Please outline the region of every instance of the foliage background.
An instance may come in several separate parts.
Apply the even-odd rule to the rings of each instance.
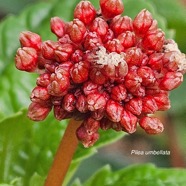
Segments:
[[[29,95],[35,84],[35,75],[17,71],[14,66],[14,57],[16,50],[19,46],[18,38],[21,31],[26,30],[30,30],[38,33],[42,35],[43,40],[51,39],[55,40],[54,36],[50,34],[49,21],[51,16],[59,16],[68,22],[72,17],[73,9],[79,0],[74,0],[70,1],[56,0],[0,0],[0,14],[1,18],[0,27],[0,186],[16,185],[25,186],[23,185],[38,186],[42,184],[51,163],[56,149],[62,136],[68,121],[60,122],[55,121],[51,114],[46,121],[39,123],[34,123],[26,118],[26,108],[29,103]],[[164,121],[166,129],[162,135],[154,136],[148,136],[141,130],[131,136],[111,131],[107,132],[102,132],[101,138],[93,148],[85,149],[80,145],[76,153],[66,180],[66,184],[71,179],[70,185],[81,185],[80,181],[75,178],[80,178],[81,182],[85,182],[97,169],[102,168],[99,172],[85,183],[85,185],[122,185],[123,183],[131,185],[137,185],[145,182],[149,185],[155,184],[156,186],[170,184],[181,186],[184,182],[185,172],[177,169],[172,170],[170,167],[185,167],[186,163],[186,116],[186,97],[185,95],[186,85],[185,81],[180,87],[171,93],[172,108],[169,112],[156,114]],[[159,1],[153,0],[124,0],[125,10],[124,14],[134,17],[142,8],[146,8],[150,10],[155,18],[158,19],[160,25],[166,33],[167,37],[174,37],[179,45],[181,50],[186,53],[186,7],[177,0],[163,0]],[[143,156],[131,155],[132,149],[141,150],[171,150],[171,156]],[[146,163],[150,162],[159,167],[167,167],[168,169],[157,168],[152,164],[134,166],[125,169],[121,169],[129,165]],[[90,1],[98,8],[98,0]],[[125,175],[126,179],[121,179]],[[71,180],[76,180],[73,184]],[[107,165],[110,164],[111,168]]]

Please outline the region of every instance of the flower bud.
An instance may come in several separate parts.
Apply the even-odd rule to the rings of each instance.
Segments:
[[[83,44],[85,49],[88,50],[94,50],[98,48],[98,47],[103,45],[102,42],[101,37],[97,34],[99,33],[93,32],[89,32],[85,37],[84,42]]]
[[[65,24],[63,20],[61,18],[57,17],[53,17],[52,19],[51,17],[50,23],[51,31],[59,38],[60,38],[64,35],[65,31]]]
[[[142,79],[142,85],[145,86],[150,86],[154,85],[154,84],[156,80],[156,79],[152,70],[152,69],[146,66],[144,66],[140,67],[137,71],[137,73]]]
[[[134,30],[137,35],[142,36],[148,31],[151,26],[153,22],[153,19],[151,14],[148,10],[144,9],[135,17],[135,18],[133,22],[133,24]]]
[[[87,99],[82,93],[77,99],[76,103],[76,107],[79,112],[84,113],[88,112],[88,106]]]
[[[138,120],[136,116],[134,115],[129,111],[123,110],[123,111],[120,123],[121,123],[121,125],[123,128],[123,130],[130,134],[135,132],[136,131],[137,123]]]
[[[20,70],[29,72],[33,72],[37,70],[37,63],[38,57],[37,52],[34,48],[26,47],[22,47],[24,48],[19,48],[17,51],[15,58],[15,62],[16,68]]]
[[[142,111],[142,99],[140,98],[134,98],[130,100],[125,104],[125,109],[129,111],[133,114],[136,115],[140,115]]]
[[[30,119],[34,121],[41,121],[45,119],[48,115],[51,110],[51,107],[49,106],[45,106],[41,105],[38,103],[32,102],[29,107],[28,110],[28,114],[27,114]]]
[[[38,34],[28,31],[24,31],[20,33],[20,35],[19,39],[22,47],[30,47],[36,49],[34,50],[39,50],[41,45],[41,38]]]
[[[66,76],[60,73],[53,73],[51,76],[50,80],[50,84],[48,86],[48,91],[50,95],[57,96],[61,96],[65,95],[68,88],[70,84],[69,77]]]
[[[124,85],[123,84],[119,84],[119,85],[113,87],[111,91],[111,98],[115,100],[121,102],[119,101],[125,100],[125,99],[127,96],[127,91]]]
[[[43,42],[41,46],[41,51],[44,58],[50,60],[54,60],[55,58],[55,51],[56,49],[59,45],[59,43],[48,40],[48,41]]]
[[[143,58],[143,54],[141,49],[136,47],[133,47],[126,50],[126,60],[129,66],[133,65],[140,66],[141,66],[141,65]]]
[[[67,43],[66,44],[62,44],[57,47],[56,48],[54,52],[55,54],[55,58],[57,62],[61,63],[69,60],[71,56],[74,51],[74,49],[72,45]]]
[[[93,22],[91,24],[89,28],[89,29],[91,32],[95,32],[102,38],[104,38],[106,35],[108,30],[108,26],[107,22],[103,19],[99,17],[95,18]]]
[[[90,94],[98,93],[98,88],[101,87],[97,84],[92,82],[92,81],[88,81],[84,83],[83,87],[83,91],[86,96]]]
[[[170,104],[169,96],[168,92],[164,92],[162,93],[161,93],[153,95],[154,100],[155,100],[158,107],[158,110],[162,111],[170,109],[171,105]]]
[[[147,132],[145,133],[152,134],[156,134],[161,133],[164,129],[164,127],[160,120],[158,118],[145,116],[146,117],[141,118],[139,121],[140,126]]]
[[[78,19],[75,19],[69,23],[67,27],[67,32],[69,35],[71,40],[75,43],[81,43],[84,37],[85,37],[86,29],[86,28],[83,22]]]
[[[182,73],[178,72],[167,72],[161,81],[159,86],[160,86],[161,89],[169,91],[174,89],[178,87],[183,81],[183,77]]]
[[[42,87],[39,86],[35,87],[32,91],[30,98],[32,102],[39,103],[41,105],[48,105],[50,102],[50,94],[49,96],[48,91],[46,87]]]
[[[111,40],[110,40],[105,44],[105,48],[108,50],[106,51],[113,52],[119,53],[124,52],[124,48],[122,44],[121,44],[119,40],[115,39]]]
[[[94,7],[91,3],[92,2],[86,1],[80,1],[76,6],[74,12],[74,18],[76,18],[80,20],[86,25],[90,24],[94,19],[96,15],[96,11]]]
[[[106,105],[106,100],[104,96],[102,94],[98,93],[91,93],[93,94],[89,94],[87,97],[88,109],[91,111],[93,111],[104,108]]]
[[[133,31],[132,19],[130,17],[126,16],[116,16],[116,17],[112,19],[112,21],[110,25],[110,27],[114,33],[116,37],[117,36],[120,35],[120,34],[125,32],[128,31]]]
[[[88,78],[89,73],[88,69],[89,71],[89,66],[90,66],[89,62],[85,61],[80,61],[82,62],[75,63],[73,67],[71,69],[71,73],[70,71],[71,77],[74,83],[81,83],[85,82]]]
[[[89,75],[91,80],[95,83],[99,85],[102,85],[106,82],[107,78],[100,70],[99,68],[93,68],[90,70],[90,74]]]
[[[68,112],[73,112],[75,109],[76,99],[74,95],[69,93],[65,95],[63,99],[62,104],[63,109],[67,111]]]
[[[154,96],[147,96],[143,98],[142,99],[142,112],[145,113],[153,113],[158,110],[158,107],[154,98],[152,97]]]
[[[89,134],[84,125],[83,123],[76,131],[76,134],[79,141],[81,141],[84,147],[87,148],[93,145],[99,138],[99,134],[96,132],[97,133],[93,133]]]
[[[54,117],[58,120],[60,121],[64,119],[68,119],[72,117],[72,113],[69,112],[63,109],[61,105],[55,105],[54,108]]]
[[[126,31],[126,32],[120,34],[120,36],[119,34],[117,38],[120,42],[124,48],[125,49],[129,48],[134,46],[136,41],[136,38],[134,33],[130,31]]]
[[[123,108],[119,103],[112,100],[110,100],[107,102],[106,109],[106,113],[109,119],[114,122],[120,122],[122,116]]]
[[[149,51],[147,50],[159,51],[161,50],[165,41],[165,36],[164,32],[160,29],[158,29],[151,31],[147,32],[145,36],[142,41],[142,46],[145,50]]]
[[[106,19],[110,19],[118,15],[122,14],[122,13],[124,10],[124,6],[122,2],[122,0],[100,0],[100,5],[102,14]]]
[[[49,85],[50,81],[50,74],[48,73],[44,73],[40,75],[37,79],[36,83],[38,86],[47,87]]]

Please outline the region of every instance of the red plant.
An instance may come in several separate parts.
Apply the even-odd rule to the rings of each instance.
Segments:
[[[82,125],[76,130],[77,137],[83,144],[86,148],[92,145],[99,139],[98,129],[106,130],[111,128],[117,131],[121,130],[130,133],[135,132],[138,124],[149,134],[155,134],[163,131],[163,126],[160,120],[149,115],[160,110],[166,110],[170,108],[169,92],[179,86],[183,80],[183,75],[186,71],[186,59],[185,54],[182,54],[173,40],[166,39],[163,31],[159,29],[156,21],[148,10],[143,10],[132,20],[130,17],[121,15],[124,10],[123,4],[121,0],[100,0],[100,10],[96,11],[93,5],[88,1],[80,1],[74,11],[74,19],[70,22],[65,22],[58,17],[53,17],[50,22],[51,26],[51,30],[57,37],[57,41],[41,41],[41,37],[37,34],[29,31],[25,31],[20,34],[20,38],[21,48],[18,49],[15,59],[16,67],[20,70],[40,73],[36,83],[37,85],[32,92],[30,98],[32,102],[29,108],[28,115],[31,119],[36,121],[45,119],[53,107],[55,119],[60,120],[68,118],[73,118],[77,120],[82,120]]]

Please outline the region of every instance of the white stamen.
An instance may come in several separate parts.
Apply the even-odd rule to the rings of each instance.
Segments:
[[[177,70],[181,71],[184,71],[185,73],[186,69],[186,55],[179,50],[177,43],[173,40],[168,40],[167,44],[163,45],[165,46],[163,47],[165,52],[171,52],[175,51],[174,52],[171,56],[171,61],[175,61],[177,64],[179,69]]]
[[[120,62],[121,63],[125,63],[126,65],[125,57],[125,53],[121,53],[119,54],[115,52],[108,53],[106,52],[106,48],[102,46],[100,46],[98,51],[97,51],[95,56],[96,58],[96,63],[99,65],[111,65],[118,66]]]

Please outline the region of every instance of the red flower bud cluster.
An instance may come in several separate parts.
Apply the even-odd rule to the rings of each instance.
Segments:
[[[170,108],[169,91],[179,86],[183,80],[183,75],[186,71],[186,59],[185,54],[181,53],[176,44],[173,40],[165,39],[165,34],[158,26],[157,22],[148,10],[142,10],[133,21],[130,17],[121,15],[124,9],[123,4],[121,0],[100,0],[100,10],[96,11],[93,5],[88,1],[80,1],[74,11],[74,19],[70,22],[65,22],[58,17],[51,18],[51,30],[57,37],[57,41],[41,41],[41,37],[38,34],[27,31],[21,33],[20,38],[21,48],[18,49],[15,59],[16,67],[20,70],[39,73],[36,83],[36,87],[32,91],[30,98],[32,102],[29,107],[28,112],[29,118],[36,121],[44,120],[52,109],[57,120],[61,120],[74,117],[77,120],[82,120],[82,124],[77,130],[77,136],[86,148],[92,145],[99,139],[98,129],[106,130],[111,128],[117,131],[124,131],[128,133],[134,133],[138,123],[148,134],[156,134],[163,131],[163,126],[160,120],[154,117],[148,116],[158,111],[163,111]]]

